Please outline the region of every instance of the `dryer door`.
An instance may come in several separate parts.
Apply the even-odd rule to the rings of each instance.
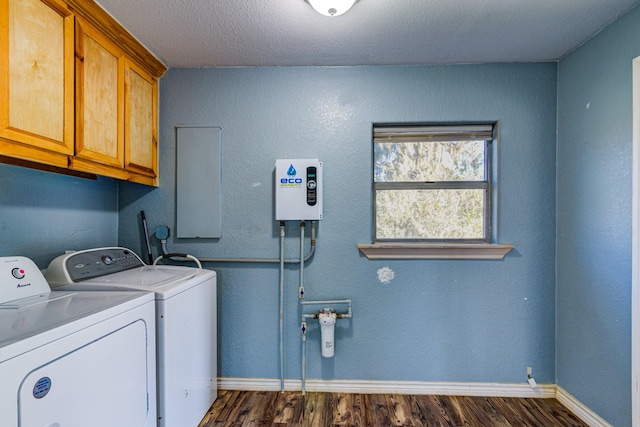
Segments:
[[[98,427],[130,426],[135,427],[147,425],[149,397],[147,387],[147,329],[144,321],[138,320],[33,370],[23,379],[18,396],[19,426],[23,426]]]

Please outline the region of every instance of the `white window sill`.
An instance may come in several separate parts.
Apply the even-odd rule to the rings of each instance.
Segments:
[[[375,243],[373,244],[358,244],[357,247],[368,259],[494,259],[503,259],[506,254],[515,246],[511,244],[464,244],[444,243],[440,244],[422,243],[418,244],[404,243]]]

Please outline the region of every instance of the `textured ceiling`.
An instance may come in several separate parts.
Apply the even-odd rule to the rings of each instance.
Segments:
[[[338,17],[326,17],[317,13],[303,0],[96,0],[136,37],[170,67],[314,66],[442,64],[492,62],[521,62],[558,60],[638,4],[640,0],[359,0],[349,12]]]

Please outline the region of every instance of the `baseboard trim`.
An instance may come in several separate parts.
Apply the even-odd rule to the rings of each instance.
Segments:
[[[608,423],[594,412],[579,401],[560,386],[556,386],[556,399],[568,409],[590,426],[593,427],[612,427],[612,425]]]
[[[349,380],[331,380],[309,379],[305,381],[305,390],[309,392],[324,392],[378,394],[422,394],[437,395],[481,396],[554,398],[556,394],[556,386],[551,384],[538,385],[535,389],[531,388],[528,383],[519,384],[505,383],[469,383],[445,382],[393,381]],[[220,377],[218,381],[218,389],[226,390],[280,391],[281,387],[280,379],[250,378],[240,378]],[[302,390],[301,380],[287,379],[284,384],[285,391]]]
[[[613,427],[577,399],[560,387],[554,384],[540,384],[534,389],[530,387],[528,383],[519,384],[515,383],[477,383],[443,382],[399,381],[347,380],[332,380],[308,379],[305,383],[305,391],[311,392],[357,393],[368,394],[414,394],[500,397],[539,398],[555,398],[562,404],[591,427]],[[281,387],[280,379],[262,378],[244,378],[218,377],[218,390],[280,391]],[[284,383],[285,391],[296,391],[302,389],[301,379],[287,379]]]

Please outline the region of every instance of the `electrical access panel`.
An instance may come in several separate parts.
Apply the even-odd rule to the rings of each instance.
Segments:
[[[276,221],[295,220],[322,220],[322,162],[317,159],[277,159],[275,173],[275,217]]]

